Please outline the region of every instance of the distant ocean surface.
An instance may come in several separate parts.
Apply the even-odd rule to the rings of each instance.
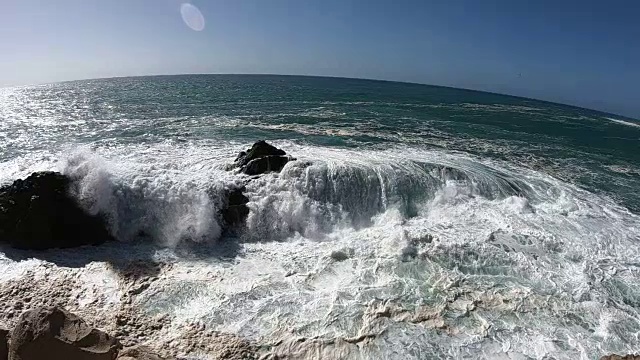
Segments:
[[[414,84],[336,78],[247,75],[188,75],[104,79],[0,89],[0,185],[40,170],[58,170],[83,181],[79,200],[88,211],[107,215],[111,232],[128,248],[146,233],[157,245],[154,257],[174,264],[165,276],[139,297],[138,305],[149,315],[168,314],[174,326],[196,320],[217,331],[232,333],[259,343],[272,344],[290,336],[327,340],[324,346],[347,358],[393,359],[460,358],[539,359],[594,359],[611,352],[626,353],[640,349],[640,122],[619,116],[546,102],[487,93]],[[243,180],[242,175],[225,170],[239,152],[262,138],[297,157],[278,174],[269,174],[247,184],[250,212],[244,233],[230,238],[222,235],[215,194]],[[21,276],[17,269],[41,269],[43,260],[20,263],[0,258],[1,281]],[[196,256],[177,250],[190,241],[208,245],[212,254]],[[95,295],[106,313],[112,304],[106,295]],[[367,335],[365,342],[336,341]]]

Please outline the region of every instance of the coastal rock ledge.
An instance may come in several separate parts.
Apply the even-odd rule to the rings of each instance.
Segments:
[[[64,359],[69,360],[114,360],[121,346],[118,340],[101,331],[91,328],[80,318],[60,308],[42,308],[26,311],[22,314],[17,324],[9,335],[8,360]]]
[[[29,250],[43,250],[55,248],[69,248],[87,245],[98,245],[113,239],[102,216],[89,214],[78,203],[74,196],[78,184],[71,178],[58,172],[45,171],[33,173],[25,179],[19,179],[8,185],[0,187],[0,242],[15,248]],[[263,174],[281,171],[288,162],[295,159],[279,149],[263,141],[257,141],[249,150],[240,152],[233,165],[242,173],[255,177]],[[245,186],[240,186],[227,190],[222,203],[222,207],[219,211],[226,227],[234,228],[242,225],[249,214],[248,199],[244,194]]]
[[[164,347],[156,349],[134,343],[127,347],[122,347],[125,341],[92,327],[82,319],[60,307],[37,307],[33,309],[23,312],[12,331],[0,330],[0,360],[146,360],[177,360],[167,354],[177,349]],[[198,351],[202,354],[207,354],[209,358],[232,360],[247,359],[257,359],[257,355],[252,347],[242,342],[236,343],[229,338],[221,341],[221,335],[215,336],[201,329],[196,330],[204,334],[207,344],[195,342],[189,345],[191,351]],[[165,352],[160,355],[156,350]],[[208,333],[212,337],[206,337]]]

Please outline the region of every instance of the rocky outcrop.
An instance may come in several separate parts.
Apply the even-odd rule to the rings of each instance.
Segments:
[[[253,144],[251,148],[246,151],[241,152],[238,156],[235,161],[236,166],[240,168],[242,172],[248,175],[258,175],[270,172],[279,172],[284,167],[286,163],[294,159],[286,154],[283,150],[277,148],[261,140]]]
[[[147,347],[143,346],[131,346],[133,347],[126,348],[119,352],[117,360],[173,360],[173,358],[164,358],[157,354]]]
[[[264,140],[260,140],[253,144],[251,148],[246,151],[242,151],[238,156],[235,161],[237,165],[241,167],[247,165],[251,161],[262,157],[269,156],[282,156],[286,155],[286,152],[273,146],[269,144]]]
[[[260,158],[250,161],[247,165],[243,167],[243,172],[248,175],[258,175],[270,172],[278,172],[284,168],[284,166],[292,159],[288,156],[265,156]]]
[[[22,180],[16,180],[11,184],[0,188],[0,242],[7,243],[16,248],[40,250],[52,248],[66,248],[92,244],[99,244],[111,239],[101,218],[87,214],[77,203],[70,194],[72,183],[71,179],[62,174],[54,172],[37,172]]]
[[[222,333],[208,329],[201,323],[193,323],[185,326],[176,337],[164,345],[163,349],[168,353],[172,353],[176,356],[184,354],[206,354],[206,359],[235,360],[257,360],[259,358],[259,349],[257,345],[235,335]]]
[[[288,162],[295,159],[287,155],[286,152],[271,145],[262,140],[253,144],[251,148],[246,151],[242,151],[235,160],[234,164],[231,168],[239,168],[242,173],[253,176],[273,172],[280,172]],[[227,190],[223,202],[223,206],[221,212],[222,217],[226,225],[233,228],[244,223],[249,213],[249,208],[246,204],[250,201],[244,194],[246,187],[242,186]]]
[[[78,317],[60,308],[53,307],[49,308],[39,308],[24,312],[10,335],[9,350],[9,360],[44,360],[53,358],[71,360],[112,360],[116,358],[120,345],[117,339],[99,330],[92,328]]]

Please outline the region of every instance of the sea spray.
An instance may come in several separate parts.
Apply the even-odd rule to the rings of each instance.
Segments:
[[[356,358],[521,358],[590,359],[606,353],[630,353],[638,350],[639,310],[640,177],[637,121],[562,105],[490,94],[397,83],[303,77],[193,75],[189,76],[106,79],[7,89],[0,92],[0,182],[6,184],[40,170],[60,170],[81,180],[76,194],[88,210],[105,214],[120,241],[94,248],[47,252],[39,256],[7,252],[0,262],[2,279],[37,300],[43,293],[106,326],[115,324],[122,308],[134,309],[149,343],[194,358],[207,356],[187,349],[196,342],[216,346],[209,333],[230,333],[259,345],[265,355],[311,358],[321,355]],[[227,169],[240,151],[262,138],[296,157],[280,172],[255,179]],[[220,193],[245,185],[250,210],[244,231],[220,234]],[[121,281],[127,263],[158,264],[159,271],[143,279],[150,286],[141,290],[137,281]],[[5,300],[1,313],[9,314],[15,303]]]

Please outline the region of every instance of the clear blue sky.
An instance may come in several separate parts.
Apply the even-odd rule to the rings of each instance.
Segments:
[[[492,91],[573,104],[640,118],[640,1],[632,0],[386,0],[191,0],[204,14],[206,25],[199,33],[186,26],[180,14],[181,0],[3,0],[0,6],[0,86],[17,85],[87,78],[155,74],[200,73],[267,73],[324,75],[398,80]]]

